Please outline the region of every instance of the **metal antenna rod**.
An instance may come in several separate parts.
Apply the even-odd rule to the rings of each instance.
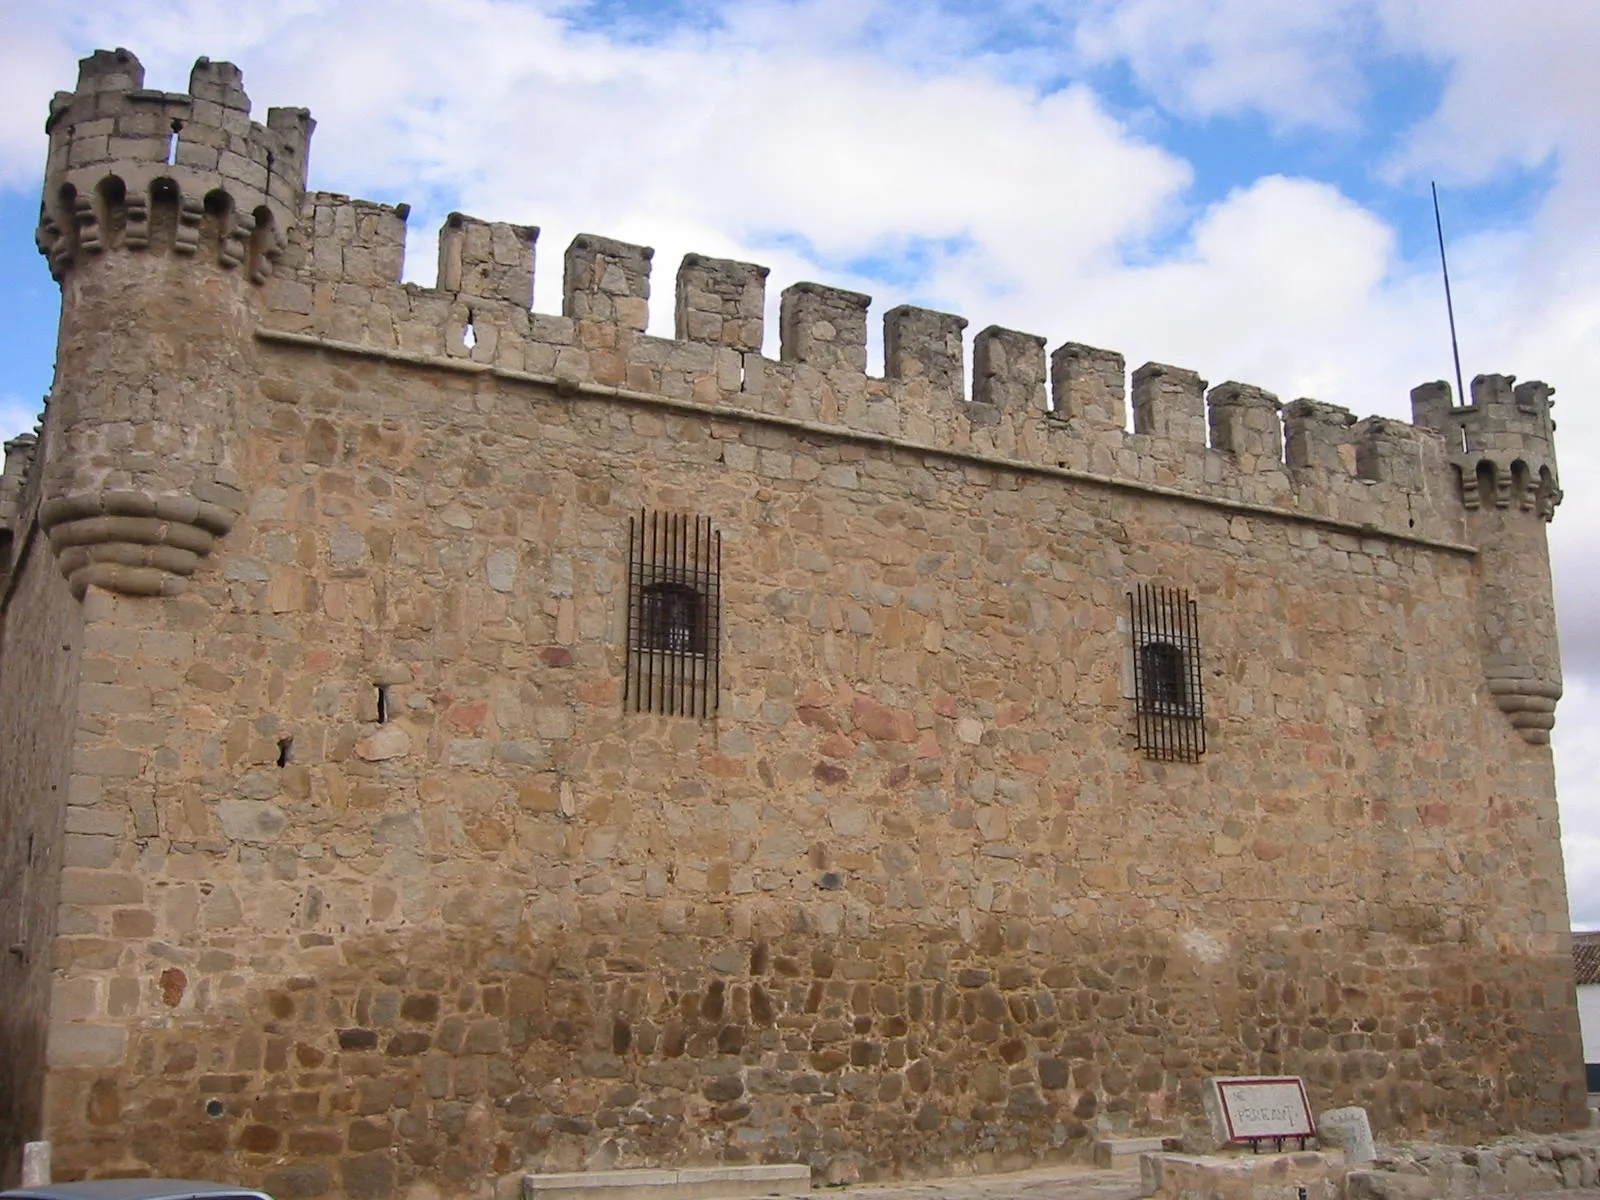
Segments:
[[[1430,181],[1447,306],[1457,389],[1457,403],[1464,405],[1471,402],[1464,389],[1448,271],[1436,183]]]

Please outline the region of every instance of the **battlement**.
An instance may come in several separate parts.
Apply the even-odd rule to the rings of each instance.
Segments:
[[[1419,386],[1411,392],[1415,423],[1444,434],[1452,463],[1457,469],[1464,506],[1474,511],[1487,502],[1503,510],[1516,501],[1516,507],[1549,521],[1562,498],[1554,448],[1555,423],[1550,415],[1555,389],[1540,380],[1517,384],[1514,375],[1486,374],[1472,379],[1472,404],[1454,408],[1449,383],[1440,381]]]
[[[747,413],[1095,478],[1455,543],[1480,493],[1550,514],[1558,500],[1546,386],[1483,376],[1470,406],[1457,409],[1431,384],[1415,393],[1416,426],[1368,418],[1307,399],[1284,405],[1262,388],[1230,381],[1211,388],[1192,370],[1152,362],[1129,373],[1119,353],[1067,341],[1053,349],[1037,335],[990,325],[968,339],[966,318],[903,304],[883,313],[883,376],[867,374],[869,296],[808,281],[789,286],[779,299],[777,356],[764,355],[767,268],[690,253],[677,270],[672,339],[648,335],[653,249],[588,234],[575,238],[564,254],[561,313],[531,311],[538,228],[451,214],[440,234],[438,274],[431,289],[402,283],[408,209],[304,191],[312,119],[304,109],[276,108],[254,123],[240,72],[231,64],[198,59],[185,94],[149,90],[138,58],[121,48],[82,59],[76,91],[56,95],[47,125],[51,146],[39,242],[59,279],[82,257],[121,247],[190,254],[213,246],[219,263],[266,282],[263,332],[343,343],[349,347]]]
[[[197,59],[186,94],[145,89],[143,67],[129,50],[99,51],[81,61],[77,90],[55,95],[46,124],[50,145],[37,243],[58,280],[81,258],[115,246],[141,250],[166,247],[179,254],[194,254],[203,244],[213,246],[224,267],[245,266],[253,281],[263,281],[283,248],[283,232],[296,216],[305,184],[313,120],[304,108],[272,108],[264,125],[252,120],[240,70],[229,63]]]
[[[588,234],[576,236],[563,256],[562,312],[531,311],[538,229],[451,213],[440,234],[438,276],[432,288],[402,283],[408,209],[312,192],[292,232],[278,273],[266,290],[265,337],[313,338],[359,351],[494,371],[513,377],[730,411],[1100,479],[1108,484],[1168,490],[1231,504],[1280,510],[1371,531],[1459,544],[1464,536],[1445,432],[1439,425],[1367,418],[1310,399],[1284,404],[1263,388],[1232,380],[1212,387],[1193,370],[1152,362],[1131,372],[1116,352],[1067,341],[1050,352],[1043,336],[989,325],[968,339],[965,317],[903,304],[883,313],[883,376],[867,373],[870,296],[809,281],[790,285],[780,296],[776,354],[764,350],[768,268],[691,253],[679,264],[672,301],[674,338],[649,335],[653,249]]]

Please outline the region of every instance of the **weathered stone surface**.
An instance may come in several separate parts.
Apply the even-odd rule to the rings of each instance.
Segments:
[[[1550,758],[1542,743],[1559,681],[1542,524],[1558,499],[1545,393],[1485,382],[1483,406],[1423,405],[1410,435],[1294,404],[1287,462],[1274,398],[1224,383],[1209,413],[1197,374],[1160,366],[1138,372],[1130,433],[1121,356],[1069,342],[1054,352],[1049,414],[1037,338],[987,330],[977,404],[961,396],[960,317],[900,310],[890,379],[866,375],[866,296],[813,284],[787,289],[779,361],[762,355],[759,267],[691,260],[679,283],[683,340],[648,337],[649,251],[587,235],[572,244],[561,317],[527,311],[532,232],[462,217],[444,246],[442,289],[399,284],[404,213],[300,186],[309,117],[284,109],[251,126],[221,73],[193,96],[131,95],[138,63],[107,53],[58,104],[43,245],[65,290],[58,381],[35,462],[13,486],[0,677],[0,745],[6,837],[0,928],[24,930],[19,970],[5,976],[7,1058],[34,1072],[0,1137],[7,1170],[23,1124],[47,1130],[62,1172],[131,1171],[261,1182],[283,1198],[481,1195],[508,1173],[621,1163],[804,1162],[823,1180],[1083,1156],[1106,1131],[1144,1137],[1194,1128],[1206,1073],[1301,1074],[1317,1106],[1360,1104],[1396,1134],[1571,1123],[1582,1116]],[[630,520],[642,509],[704,514],[721,534],[714,718],[635,712],[628,678]],[[1146,758],[1135,725],[1128,595],[1151,581],[1185,589],[1197,604],[1207,752],[1195,763]],[[124,194],[103,190],[112,135],[162,150],[180,108],[195,146],[152,193],[154,157],[115,160]],[[1553,1155],[1495,1159],[1503,1185],[1565,1176]],[[214,189],[275,216],[260,238],[203,203]],[[1439,431],[1492,438],[1483,479]],[[690,641],[649,650],[701,673],[713,656]],[[57,551],[39,533],[44,501],[65,526],[87,521]],[[44,1020],[52,974],[61,1000],[44,1087]],[[175,525],[203,530],[215,545],[167,556]],[[58,572],[64,565],[103,573],[78,604]],[[63,225],[62,182],[88,203]],[[110,1114],[131,1132],[106,1158]]]
[[[1269,1197],[1305,1194],[1306,1200],[1334,1200],[1342,1194],[1343,1165],[1337,1156],[1304,1153],[1239,1156],[1147,1153],[1140,1157],[1141,1197],[1175,1200],[1179,1197],[1204,1196],[1220,1200],[1264,1200]]]
[[[1317,1117],[1318,1139],[1324,1146],[1343,1149],[1347,1164],[1353,1167],[1361,1166],[1376,1158],[1376,1149],[1367,1112],[1359,1106],[1324,1111]]]
[[[359,757],[368,761],[379,762],[404,756],[411,750],[410,738],[400,726],[391,725],[380,729],[356,744],[354,750]]]

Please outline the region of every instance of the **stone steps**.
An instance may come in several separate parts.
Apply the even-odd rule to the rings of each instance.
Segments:
[[[1095,1143],[1093,1160],[1096,1167],[1111,1169],[1138,1167],[1140,1155],[1148,1153],[1161,1153],[1164,1148],[1164,1138],[1160,1136],[1139,1137],[1102,1137]]]
[[[811,1171],[804,1164],[769,1164],[761,1165],[666,1169],[653,1168],[523,1175],[521,1200],[756,1200],[760,1197],[801,1195],[811,1190]]]

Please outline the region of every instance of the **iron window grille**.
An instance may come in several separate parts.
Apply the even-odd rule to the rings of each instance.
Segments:
[[[1140,584],[1128,595],[1133,646],[1133,671],[1138,745],[1149,759],[1194,762],[1205,752],[1204,706],[1196,603],[1185,590]]]
[[[630,522],[628,590],[627,660],[624,685],[624,707],[639,712],[708,717],[717,711],[719,687],[720,579],[721,539],[709,518],[642,510]]]

